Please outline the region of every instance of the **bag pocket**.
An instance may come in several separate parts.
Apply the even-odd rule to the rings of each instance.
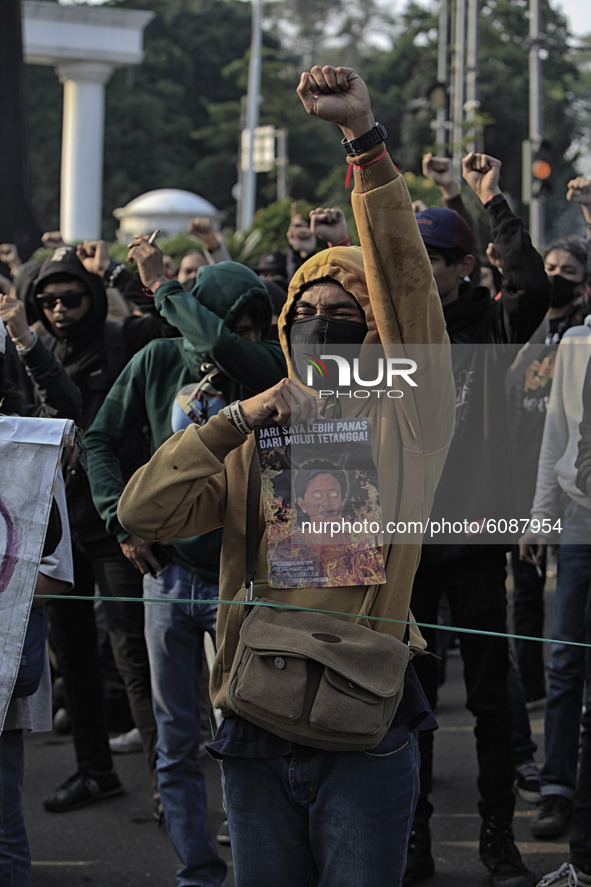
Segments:
[[[378,733],[383,724],[385,700],[371,691],[349,680],[332,669],[324,668],[315,697],[310,710],[310,724],[324,732],[347,733],[353,736]]]
[[[262,715],[267,712],[272,713],[273,717],[293,721],[302,716],[307,683],[307,659],[295,656],[275,653],[263,655],[247,647],[243,652],[241,666],[237,673],[233,689],[234,700],[240,708],[254,706]]]

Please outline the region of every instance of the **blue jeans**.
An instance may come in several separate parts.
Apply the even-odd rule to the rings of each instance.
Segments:
[[[581,715],[585,670],[585,651],[583,647],[553,642],[547,670],[548,690],[546,701],[544,733],[545,743],[545,762],[541,772],[542,795],[557,794],[572,800],[575,792]],[[583,643],[585,639],[585,609],[591,573],[591,512],[571,501],[565,512],[564,527],[558,557],[558,567],[552,631],[553,639]],[[589,539],[589,544],[580,544],[583,538]],[[577,540],[577,544],[569,544],[572,539]]]
[[[31,862],[29,848],[22,810],[23,745],[22,730],[5,730],[0,736],[0,884],[4,887],[30,887],[31,879]]]
[[[202,579],[171,562],[156,578],[146,574],[144,580],[145,616],[145,634],[150,664],[154,713],[158,729],[157,756],[158,782],[168,836],[182,864],[177,873],[178,887],[218,887],[224,880],[226,868],[208,832],[206,786],[199,755],[200,731],[200,675],[202,666],[204,633],[208,632],[215,636],[216,604],[201,604],[200,600],[212,600],[218,596],[218,585]],[[176,599],[187,603],[169,603]],[[155,597],[159,602],[148,602]]]
[[[264,758],[224,757],[222,765],[224,794],[232,845],[236,887],[371,887],[400,885],[405,871],[407,843],[419,789],[419,755],[416,735],[403,726],[388,733],[380,745],[369,752],[346,752],[324,751],[296,745],[290,755]]]

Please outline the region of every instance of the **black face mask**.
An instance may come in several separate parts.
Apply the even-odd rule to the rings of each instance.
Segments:
[[[368,330],[366,323],[362,322],[336,320],[320,315],[293,321],[290,332],[290,346],[305,346],[316,351],[325,346],[352,345],[362,345]],[[303,381],[306,377],[307,361],[301,353],[292,355],[294,369],[299,379]]]
[[[362,344],[367,332],[367,325],[363,322],[336,320],[320,315],[315,315],[303,319],[295,320],[291,326],[290,341],[292,345],[304,345],[312,347],[320,345],[347,345]]]
[[[549,277],[551,285],[550,307],[560,308],[566,305],[574,299],[578,295],[575,291],[576,287],[580,286],[582,282],[577,282],[567,279],[560,275],[553,275]]]

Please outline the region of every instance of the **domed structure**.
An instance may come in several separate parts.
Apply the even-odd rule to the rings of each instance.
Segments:
[[[194,193],[179,189],[157,189],[145,193],[133,199],[125,207],[114,209],[113,214],[120,224],[116,232],[117,240],[122,243],[127,243],[136,234],[151,234],[156,228],[160,229],[160,238],[170,237],[186,232],[189,221],[197,216],[210,218],[216,224],[221,220],[222,214],[208,201]]]

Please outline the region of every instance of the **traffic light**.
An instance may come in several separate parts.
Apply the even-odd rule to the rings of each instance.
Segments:
[[[532,178],[531,191],[531,196],[541,200],[546,199],[552,192],[552,188],[551,179],[553,171],[553,154],[551,145],[548,141],[542,140],[537,147],[533,154],[531,165],[531,174]]]

